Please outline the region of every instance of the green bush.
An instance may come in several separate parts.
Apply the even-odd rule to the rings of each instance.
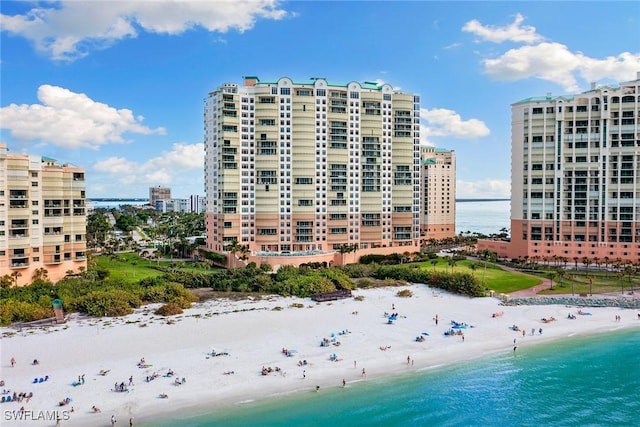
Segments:
[[[94,316],[110,316],[108,317],[128,315],[133,312],[132,308],[138,307],[143,303],[137,295],[129,293],[123,290],[111,290],[97,291],[91,292],[77,299],[73,305],[76,310]]]
[[[183,309],[182,308],[179,304],[175,303],[167,303],[158,308],[154,313],[158,315],[165,316],[169,316],[181,314],[183,313]]]
[[[38,304],[28,302],[13,300],[2,300],[0,303],[0,324],[4,326],[17,322],[27,322],[54,317],[53,309],[49,303],[49,307],[44,307]]]

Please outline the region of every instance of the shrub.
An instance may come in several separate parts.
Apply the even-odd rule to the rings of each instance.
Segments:
[[[412,291],[408,289],[405,289],[398,291],[396,295],[399,297],[412,297],[413,295]]]
[[[46,308],[34,303],[12,300],[4,300],[0,302],[0,324],[5,326],[15,322],[26,322],[53,317],[53,311],[51,307]]]
[[[136,295],[127,292],[123,290],[112,290],[93,291],[84,296],[78,298],[73,304],[72,308],[78,311],[86,313],[90,315],[99,317],[104,316],[120,316],[130,314],[133,312],[132,308],[141,306],[142,302]]]
[[[181,314],[183,313],[183,309],[182,308],[179,304],[175,303],[167,303],[158,308],[154,313],[158,315],[165,316],[169,316]]]

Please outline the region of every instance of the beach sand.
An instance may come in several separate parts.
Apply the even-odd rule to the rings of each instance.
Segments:
[[[0,370],[5,390],[34,394],[30,401],[0,403],[3,427],[27,425],[56,425],[54,413],[62,418],[61,426],[109,425],[113,414],[119,426],[126,426],[132,416],[135,422],[148,422],[166,415],[226,406],[295,392],[342,387],[343,382],[367,381],[455,363],[496,353],[523,351],[526,347],[579,334],[592,334],[640,326],[637,311],[612,308],[582,308],[591,315],[578,315],[578,308],[559,305],[537,306],[502,306],[497,298],[471,298],[453,295],[420,285],[353,291],[363,300],[349,299],[321,303],[299,298],[267,297],[237,301],[213,300],[196,304],[182,315],[167,318],[152,314],[157,305],[146,306],[125,317],[97,319],[73,315],[66,324],[46,328],[22,329],[2,328]],[[463,335],[444,336],[452,321],[466,323]],[[128,392],[113,392],[116,383],[124,383]],[[414,296],[398,297],[397,291],[408,288]],[[72,399],[68,405],[59,406],[59,402],[68,397]],[[23,421],[16,421],[17,413],[23,407]],[[389,324],[388,316],[397,312],[397,319]],[[150,367],[138,367],[141,357]],[[73,386],[83,374],[85,383]],[[33,380],[47,377],[47,381],[34,384]],[[146,377],[155,373],[158,377],[147,382]],[[519,326],[524,332],[511,330],[513,325]],[[569,313],[577,315],[575,320],[566,318]],[[328,340],[329,346],[320,346],[323,339]],[[547,324],[541,318],[556,318]],[[15,366],[11,368],[10,358],[15,358]],[[164,377],[170,369],[175,376]],[[176,378],[187,382],[175,385]],[[273,371],[263,376],[263,368]],[[34,358],[41,363],[32,366]],[[308,365],[298,366],[305,359]]]

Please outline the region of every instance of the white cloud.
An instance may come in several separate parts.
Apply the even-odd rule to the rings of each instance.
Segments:
[[[91,49],[104,48],[124,38],[136,37],[139,31],[175,35],[196,28],[202,28],[211,32],[225,33],[233,29],[243,32],[252,28],[258,19],[280,20],[287,16],[287,12],[280,9],[278,0],[219,0],[215,1],[195,0],[165,0],[159,1],[149,0],[127,1],[84,1],[62,0],[55,2],[49,2],[32,9],[24,15],[0,15],[0,27],[4,31],[23,37],[33,42],[37,50],[45,53],[55,60],[73,60],[87,55]]]
[[[571,52],[566,46],[559,43],[544,43],[532,46],[525,46],[507,51],[498,58],[483,60],[485,71],[490,77],[499,80],[517,80],[531,78],[536,78],[552,82],[561,85],[566,91],[575,92],[580,91],[579,77],[589,82],[601,79],[611,79],[617,81],[632,80],[636,71],[640,69],[640,53],[632,53],[624,52],[617,56],[611,56],[604,59],[590,58],[579,52]]]
[[[487,26],[483,25],[477,20],[472,20],[468,22],[463,26],[462,31],[471,33],[479,37],[481,41],[488,41],[496,43],[500,43],[508,41],[514,42],[535,43],[543,40],[542,36],[536,33],[535,27],[531,26],[521,25],[524,21],[524,17],[518,13],[515,17],[514,22],[506,26],[501,27],[497,26]]]
[[[464,139],[470,139],[482,137],[489,135],[490,131],[484,122],[478,119],[463,120],[461,116],[456,112],[452,110],[440,108],[429,109],[420,109],[421,125],[421,136],[423,145],[434,145],[430,138],[437,137],[450,137]]]
[[[11,104],[0,109],[1,127],[10,131],[13,138],[23,140],[35,140],[66,148],[95,148],[108,143],[124,143],[123,133],[149,134],[165,134],[164,128],[150,129],[142,124],[143,116],[134,117],[133,112],[127,109],[118,109],[93,100],[86,95],[72,92],[64,88],[48,85],[43,85],[38,88],[38,98],[41,104],[23,105]]]
[[[443,47],[444,50],[447,50],[457,48],[462,46],[462,44],[458,42],[456,42],[449,45]]]
[[[510,180],[490,179],[491,178],[478,181],[464,181],[458,180],[456,183],[456,198],[506,198],[510,198],[510,194],[511,184]]]
[[[95,163],[92,167],[94,171],[111,176],[111,182],[123,185],[166,185],[174,183],[178,180],[181,174],[196,171],[204,173],[204,143],[190,144],[174,143],[170,152],[163,152],[160,156],[152,158],[142,163],[131,161],[122,157],[112,157]]]

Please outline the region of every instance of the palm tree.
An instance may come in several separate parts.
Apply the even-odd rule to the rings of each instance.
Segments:
[[[582,262],[584,264],[586,269],[588,270],[590,265],[592,264],[592,261],[587,257],[583,257]]]
[[[13,280],[15,288],[16,287],[18,286],[18,278],[22,276],[22,274],[18,271],[13,271],[10,276]]]
[[[600,268],[600,264],[601,266],[600,259],[599,257],[595,257],[594,256],[593,261],[596,266],[599,272]]]
[[[623,279],[625,275],[623,272],[617,272],[616,275],[619,280],[619,281],[621,288],[621,294],[624,294],[623,283]]]
[[[554,281],[553,283],[555,276],[556,278],[557,273],[555,271],[551,271],[547,273],[547,275],[549,279],[551,284],[550,289],[553,290],[554,288],[553,289]]]
[[[32,275],[32,280],[34,281],[39,280],[43,280],[43,281],[48,279],[48,271],[46,268],[42,267],[35,269]]]
[[[607,256],[606,255],[603,259],[603,261],[605,265],[605,277],[608,277],[609,267],[610,262],[610,258]]]
[[[575,270],[578,270],[578,263],[579,259],[576,255],[574,258],[573,256],[573,260],[575,264]]]
[[[562,287],[563,279],[566,274],[566,271],[564,270],[558,270],[557,273],[559,280],[559,286]],[[573,286],[572,288],[572,296],[573,294]]]
[[[451,268],[453,273],[453,269],[457,263],[457,262],[453,257],[449,257],[447,263]]]
[[[481,266],[481,264],[477,262],[469,264],[472,271],[472,274],[475,278],[475,273],[477,269]]]
[[[234,239],[225,246],[225,250],[229,252],[231,256],[233,269],[234,268],[236,267],[236,253],[241,251],[241,246],[243,246],[238,243],[238,241]]]
[[[589,286],[590,291],[589,292],[590,296],[594,295],[592,294],[593,276],[591,275],[587,275],[586,277],[589,281]]]

